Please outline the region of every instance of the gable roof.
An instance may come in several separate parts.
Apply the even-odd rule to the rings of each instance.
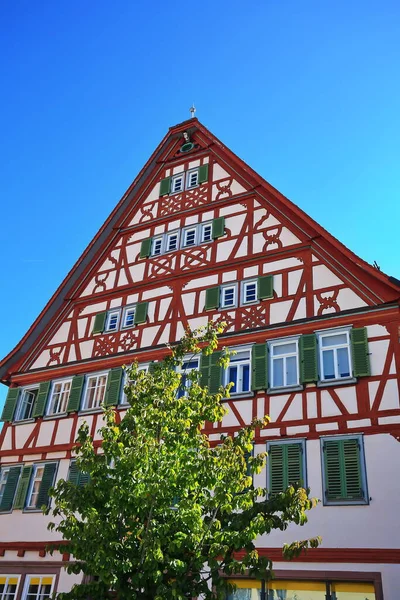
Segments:
[[[167,133],[105,222],[27,332],[17,345],[0,363],[0,380],[7,384],[11,373],[35,344],[76,292],[104,249],[108,247],[115,238],[128,209],[139,203],[144,192],[148,186],[172,158],[176,157],[176,150],[182,142],[183,131],[191,135],[196,134],[204,149],[209,149],[216,157],[233,165],[241,177],[248,181],[252,190],[261,196],[265,195],[276,211],[281,213],[305,234],[312,246],[328,258],[334,256],[339,263],[372,291],[375,303],[380,304],[396,301],[400,298],[400,282],[376,269],[353,253],[297,206],[277,190],[230,150],[204,126],[195,117],[170,128]]]

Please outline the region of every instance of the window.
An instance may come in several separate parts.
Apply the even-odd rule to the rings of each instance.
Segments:
[[[179,247],[179,232],[173,232],[168,234],[167,235],[166,250],[167,252],[177,250]]]
[[[269,342],[270,376],[270,385],[271,389],[275,388],[279,388],[299,385],[298,354],[298,339],[287,339]]]
[[[206,223],[201,226],[201,243],[211,242],[213,240],[212,235],[212,224],[210,223]]]
[[[191,358],[184,361],[179,371],[182,375],[180,385],[177,394],[178,399],[183,396],[187,396],[190,387],[192,382],[188,376],[192,371],[197,371],[199,368],[199,358]]]
[[[374,582],[361,581],[357,576],[357,580],[349,581],[352,577],[351,572],[346,577],[346,581],[338,580],[335,576],[327,578],[327,574],[321,575],[317,580],[318,576],[315,572],[313,578],[302,577],[298,574],[293,575],[294,579],[273,579],[266,582],[266,600],[370,600],[376,600],[377,596]],[[236,585],[236,590],[227,596],[227,600],[261,600],[261,580],[239,578],[228,580]],[[368,580],[368,572],[364,576]]]
[[[124,308],[122,322],[122,327],[123,329],[133,327],[135,323],[134,324],[135,318],[135,307],[133,306],[129,306]]]
[[[189,189],[197,186],[199,181],[199,173],[198,169],[194,169],[187,172],[186,183],[186,189]]]
[[[49,497],[48,493],[50,488],[53,484],[57,467],[57,463],[39,463],[29,466],[24,466],[16,496],[16,500],[14,504],[14,508],[36,509],[41,509],[42,505],[47,505],[49,501]]]
[[[197,237],[197,227],[192,227],[190,228],[184,229],[183,234],[183,246],[185,247],[192,246],[196,245]]]
[[[228,308],[235,307],[237,302],[236,298],[237,294],[237,284],[230,284],[228,285],[221,286],[221,291],[220,304],[221,308]]]
[[[19,580],[19,575],[6,575],[0,574],[0,600],[15,600],[16,598],[17,591]]]
[[[108,311],[107,316],[107,320],[106,324],[105,331],[111,332],[112,331],[117,331],[119,326],[120,312],[120,310],[111,310],[113,311]]]
[[[286,440],[288,441],[271,442],[267,444],[268,459],[267,460],[267,471],[268,489],[270,494],[276,494],[285,491],[288,486],[296,484],[306,485],[305,478],[306,469],[305,466],[305,444],[303,440]]]
[[[27,575],[22,600],[48,600],[53,591],[54,576],[50,575]]]
[[[53,382],[49,405],[47,414],[52,415],[66,412],[71,389],[72,378],[67,380]]]
[[[185,176],[184,172],[179,174],[172,177],[171,192],[172,194],[182,192],[184,189],[184,180]]]
[[[230,357],[230,363],[225,373],[225,384],[234,383],[230,390],[231,394],[245,393],[251,391],[251,378],[250,374],[251,368],[251,353],[250,349],[238,349],[236,354]]]
[[[258,301],[257,286],[257,279],[253,280],[242,282],[242,304],[247,304],[254,303]]]
[[[163,248],[163,236],[158,236],[160,237],[156,237],[152,238],[152,242],[151,255],[154,256],[162,254]]]
[[[18,421],[24,420],[32,418],[34,404],[38,395],[39,388],[35,386],[35,387],[24,388],[21,393],[21,394],[15,420]]]
[[[33,471],[31,484],[26,503],[26,508],[36,508],[39,494],[40,487],[42,480],[44,472],[45,464],[35,465]]]
[[[320,332],[318,336],[320,359],[320,377],[321,381],[339,380],[345,378],[349,378],[352,376],[350,352],[350,330],[332,330],[327,332]]]
[[[322,462],[324,497],[324,504],[364,504],[368,502],[368,498],[363,445],[363,440],[362,436],[337,436],[333,438],[326,438],[321,440],[323,458]]]
[[[134,383],[135,380],[128,380],[127,374],[125,371],[122,384],[122,393],[120,403],[121,405],[125,405],[129,404],[128,400],[125,393],[125,386],[126,386],[130,383]],[[138,372],[145,372],[145,373],[149,371],[149,364],[142,364],[144,365],[139,365],[138,370]]]
[[[107,373],[103,373],[87,377],[85,396],[83,406],[84,409],[88,409],[97,408],[103,403],[105,396],[107,380]]]

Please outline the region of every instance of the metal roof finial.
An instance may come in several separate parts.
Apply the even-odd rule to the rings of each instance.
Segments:
[[[195,117],[196,109],[194,104],[194,102],[190,108],[191,118],[194,118]]]

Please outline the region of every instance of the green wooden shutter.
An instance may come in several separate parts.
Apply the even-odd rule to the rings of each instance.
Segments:
[[[20,388],[17,387],[13,388],[9,388],[0,421],[12,421],[17,403]]]
[[[362,488],[362,480],[360,458],[360,450],[358,438],[348,438],[350,439],[324,441],[323,447],[324,457],[325,479],[325,495],[327,500],[337,501],[344,500],[358,500],[364,498],[364,491]]]
[[[269,493],[274,494],[284,491],[290,485],[300,484],[304,486],[303,459],[303,444],[297,442],[285,444],[271,444],[268,451],[269,461]]]
[[[291,444],[284,444],[285,452],[285,458],[287,466],[286,470],[287,474],[287,485],[291,485],[298,484],[304,485],[303,462],[303,445],[300,443],[295,443]]]
[[[147,319],[148,309],[148,302],[144,302],[140,303],[137,303],[135,310],[134,323],[136,325],[140,324],[145,323]]]
[[[262,390],[268,388],[268,379],[267,375],[268,371],[267,360],[267,346],[266,342],[261,344],[254,344],[252,347],[252,390]]]
[[[68,474],[68,481],[74,484],[74,485],[78,485],[79,479],[79,473],[80,473],[75,460],[70,463],[70,466]]]
[[[217,309],[219,308],[220,296],[220,286],[216,286],[216,287],[206,289],[205,310],[212,310]]]
[[[208,181],[208,170],[209,166],[210,165],[206,164],[199,167],[198,176],[198,180],[199,184],[203,183],[207,181]]]
[[[104,312],[98,313],[95,317],[94,324],[92,332],[92,334],[96,334],[101,333],[104,331],[107,313],[105,310]]]
[[[204,355],[202,354],[200,358],[200,365],[199,369],[200,373],[200,385],[204,387],[208,386],[209,384],[209,379],[211,360],[211,355]]]
[[[222,357],[222,351],[215,351],[211,356],[209,376],[209,391],[212,395],[218,392],[221,385],[222,379],[222,370],[223,370],[221,366],[217,364],[218,360]]]
[[[285,483],[284,460],[284,450],[283,452],[284,445],[271,444],[268,451],[269,473],[269,484],[268,489],[270,494],[276,494],[281,492],[286,488]]]
[[[82,487],[88,484],[90,480],[90,476],[89,473],[84,472],[80,471],[79,474],[79,479],[78,483],[79,487]]]
[[[43,416],[45,412],[49,391],[50,391],[51,381],[49,381],[40,383],[37,398],[33,410],[33,416],[34,418]]]
[[[2,498],[0,505],[0,511],[7,511],[11,510],[21,470],[20,465],[15,467],[11,467],[9,470]]]
[[[85,375],[78,375],[73,377],[71,387],[67,408],[67,412],[71,412],[78,411],[80,407],[80,403],[85,379]]]
[[[145,239],[141,242],[140,257],[141,258],[147,258],[151,255],[151,251],[152,237]]]
[[[301,383],[316,382],[318,378],[317,343],[317,338],[315,334],[307,334],[301,336],[299,345],[300,355],[300,375]]]
[[[54,478],[57,467],[57,463],[50,463],[45,465],[42,480],[40,484],[38,496],[37,497],[36,508],[40,508],[44,505],[48,506],[49,500],[49,490],[52,486],[54,482]]]
[[[257,289],[258,295],[258,299],[261,300],[273,298],[273,275],[266,275],[258,278],[258,284]]]
[[[224,217],[219,217],[212,220],[212,238],[215,239],[219,238],[223,236],[225,232],[225,221]]]
[[[117,405],[119,402],[123,377],[123,369],[120,367],[116,368],[113,368],[108,375],[107,387],[104,402],[106,406],[110,406]]]
[[[23,466],[22,472],[17,490],[14,501],[14,506],[13,504],[14,509],[18,509],[22,510],[25,506],[26,498],[31,477],[33,468],[31,464],[30,466]]]
[[[162,178],[160,185],[160,191],[159,195],[161,196],[166,195],[170,193],[171,179],[171,177],[167,177],[163,179]]]
[[[367,329],[365,328],[360,328],[352,329],[350,334],[353,365],[353,374],[355,377],[370,376],[371,373],[370,368],[370,363],[368,349],[368,340]]]
[[[153,361],[149,363],[148,369],[148,373],[152,375],[155,371],[155,367],[157,363]]]

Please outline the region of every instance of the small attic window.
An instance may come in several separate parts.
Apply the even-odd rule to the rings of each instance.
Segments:
[[[184,190],[184,180],[185,176],[183,172],[179,174],[172,177],[171,193],[178,193]]]

